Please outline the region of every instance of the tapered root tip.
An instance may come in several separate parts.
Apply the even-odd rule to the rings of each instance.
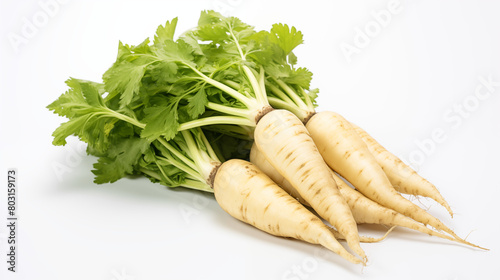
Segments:
[[[440,204],[447,210],[451,217],[452,219],[454,215],[454,214],[452,210],[451,209],[451,208],[445,200],[444,202]]]
[[[455,234],[452,236],[454,237],[450,239],[453,240],[459,243],[470,246],[476,248],[488,251],[491,249],[485,248],[480,246],[467,241],[464,239],[460,237]]]
[[[367,260],[367,258],[366,254],[362,248],[361,247],[359,242],[348,242],[349,247],[361,258],[364,264],[366,264]]]
[[[463,244],[466,245],[476,248],[487,251],[491,250],[490,249],[486,248],[480,246],[469,242],[465,240],[460,238],[459,238],[454,239],[458,242]]]
[[[337,242],[322,241],[321,244],[322,246],[339,255],[343,258],[354,264],[363,264],[364,267],[366,264],[366,258],[362,260],[351,254]]]
[[[449,205],[442,195],[438,192],[439,193],[435,196],[431,197],[433,199],[437,202],[447,210],[451,217],[452,219],[454,215],[454,214]]]

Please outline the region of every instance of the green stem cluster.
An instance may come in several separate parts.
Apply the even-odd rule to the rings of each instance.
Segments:
[[[212,11],[203,11],[197,26],[174,40],[177,18],[159,27],[152,41],[148,38],[135,47],[120,42],[116,61],[103,75],[103,84],[73,79],[67,82],[71,89],[48,107],[55,112],[70,119],[54,131],[54,145],[64,145],[66,137],[73,135],[88,143],[90,153],[99,157],[98,162],[95,166],[96,183],[113,182],[126,175],[138,172],[152,179],[170,186],[181,186],[209,191],[212,172],[226,155],[234,151],[234,145],[213,145],[212,137],[222,134],[247,140],[253,138],[253,130],[261,117],[273,107],[290,110],[304,121],[314,110],[314,98],[307,92],[312,74],[306,68],[293,68],[296,58],[291,51],[302,42],[302,34],[284,25],[276,25],[268,32],[256,32],[253,27],[242,22],[238,18],[226,17]]]

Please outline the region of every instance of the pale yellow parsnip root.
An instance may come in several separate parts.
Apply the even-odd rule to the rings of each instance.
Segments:
[[[413,169],[396,156],[388,151],[364,130],[351,122],[351,125],[356,132],[366,144],[368,148],[389,179],[391,183],[398,192],[412,195],[428,197],[434,200],[443,206],[453,218],[453,213],[449,205],[445,200],[436,187],[426,179],[422,177]]]
[[[359,236],[360,242],[365,243],[377,243],[383,241],[396,227],[397,226],[393,226],[389,228],[383,236],[379,237],[373,237],[363,236],[361,235]],[[334,235],[337,240],[345,240],[344,236],[342,236],[339,232],[332,228],[330,228],[330,230]]]
[[[438,230],[442,230],[448,233],[457,239],[463,240],[439,220],[428,213],[399,194],[394,188],[391,183],[366,145],[352,127],[349,122],[337,113],[327,111],[317,113],[307,122],[306,126],[319,151],[328,165],[353,185],[359,191],[372,200],[386,207],[394,210],[419,222],[433,227]]]
[[[353,211],[353,215],[358,223],[377,224],[382,224],[392,226],[397,226],[404,227],[430,235],[453,241],[474,247],[487,250],[484,248],[461,239],[457,239],[433,230],[391,209],[389,209],[371,200],[356,190],[347,185],[338,175],[334,174],[334,177],[342,194]]]
[[[232,159],[223,163],[217,171],[213,184],[215,197],[219,205],[230,215],[263,231],[276,236],[295,238],[314,244],[319,244],[336,253],[352,263],[362,263],[362,261],[351,254],[336,240],[333,234],[323,222],[277,185],[266,175],[250,162],[236,159]]]
[[[300,195],[282,175],[277,172],[274,168],[267,160],[254,143],[252,146],[250,153],[250,161],[254,164],[273,180],[274,182],[288,193],[299,202],[304,205],[310,207],[307,201],[300,196]],[[360,242],[365,243],[372,243],[379,242],[385,239],[390,232],[395,228],[391,227],[382,237],[378,238],[368,237],[359,235]],[[332,228],[330,228],[335,237],[340,240],[345,240],[345,237],[336,230]]]
[[[321,217],[329,222],[345,237],[349,247],[366,261],[366,255],[360,245],[357,225],[347,204],[339,191],[328,167],[321,156],[303,123],[293,114],[285,110],[273,110],[260,119],[254,131],[255,143],[266,158],[279,173],[290,182],[293,187]]]
[[[371,200],[356,190],[347,185],[339,176],[332,171],[332,174],[342,195],[345,199],[349,206],[355,219],[358,224],[376,224],[405,227],[414,230],[430,235],[457,242],[477,248],[485,249],[469,242],[459,239],[454,238],[428,228],[422,224],[411,219],[391,209],[389,209]],[[250,154],[250,161],[254,164],[281,187],[286,191],[293,189],[289,182],[280,174],[275,170],[265,158],[255,145],[253,145]],[[297,201],[303,201],[302,197],[295,195]],[[360,237],[361,242],[365,242],[363,237]]]
[[[295,188],[279,173],[277,171],[270,163],[265,157],[263,153],[259,149],[255,143],[253,143],[251,148],[249,158],[250,156],[250,162],[257,166],[258,168],[268,176],[279,186],[284,189],[287,193],[293,197],[302,204],[306,206],[310,207],[309,203],[305,200]]]

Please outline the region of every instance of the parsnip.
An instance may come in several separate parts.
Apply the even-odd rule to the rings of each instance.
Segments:
[[[359,236],[360,242],[365,243],[377,243],[383,241],[396,227],[397,226],[393,226],[389,228],[383,236],[376,238],[378,237]],[[340,234],[339,232],[332,228],[330,228],[330,230],[334,235],[337,240],[345,240],[345,237]]]
[[[443,230],[458,239],[462,239],[439,220],[408,200],[403,197],[396,191],[368,148],[354,130],[348,121],[338,114],[333,112],[322,112],[316,114],[307,122],[306,126],[313,139],[324,159],[332,169],[341,175],[357,189],[367,197],[385,206],[426,225],[430,225],[438,230]]]
[[[350,248],[365,260],[366,255],[360,246],[357,225],[347,204],[341,195],[328,167],[325,163],[304,125],[294,114],[284,110],[275,110],[263,116],[257,125],[254,133],[255,139],[255,144],[274,168],[288,180],[294,188],[320,216],[332,224],[345,237]]]
[[[360,224],[379,224],[391,226],[397,226],[404,227],[430,235],[457,242],[478,248],[485,249],[476,245],[461,239],[457,239],[428,228],[423,225],[391,209],[389,209],[373,201],[349,186],[335,173],[331,172],[342,195],[345,199],[349,206],[357,223]],[[250,161],[254,164],[281,187],[286,191],[293,190],[291,185],[265,158],[256,145],[253,144],[250,155]],[[304,201],[298,193],[293,196],[299,201]],[[363,241],[364,238],[359,239]]]
[[[428,197],[434,200],[443,206],[453,218],[453,213],[449,205],[434,185],[424,178],[419,175],[416,171],[407,165],[400,159],[396,156],[388,151],[364,130],[351,122],[351,125],[356,132],[366,144],[371,153],[373,154],[377,162],[381,167],[394,187],[398,192],[418,196]]]
[[[223,209],[232,216],[242,221],[273,235],[294,238],[315,244],[319,244],[338,254],[353,263],[361,263],[362,261],[351,254],[336,240],[333,234],[323,222],[277,185],[267,176],[254,165],[246,161],[233,159],[223,163],[218,170],[214,182],[214,192],[216,200]]]

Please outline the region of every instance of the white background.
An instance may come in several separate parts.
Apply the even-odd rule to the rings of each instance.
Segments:
[[[0,279],[92,279],[96,280],[201,279],[498,279],[500,225],[498,221],[500,189],[499,175],[500,165],[500,87],[497,83],[487,91],[480,78],[500,83],[500,5],[496,1],[401,1],[398,10],[382,26],[374,20],[376,15],[387,8],[389,1],[269,1],[219,0],[197,1],[26,1],[2,0],[0,32],[1,61],[0,90],[0,169],[2,181],[0,191]],[[119,39],[128,44],[137,44],[155,32],[157,26],[179,16],[178,30],[182,31],[195,25],[201,9],[213,9],[236,16],[260,29],[268,29],[273,23],[280,22],[295,26],[304,33],[305,43],[296,51],[300,65],[308,67],[314,74],[314,85],[321,90],[318,110],[334,110],[361,126],[397,155],[414,164],[421,174],[437,185],[456,213],[452,220],[435,201],[420,199],[423,205],[460,235],[492,250],[485,252],[399,228],[381,243],[362,245],[371,261],[367,267],[353,265],[312,245],[270,236],[234,219],[221,210],[211,195],[191,191],[171,190],[143,179],[124,179],[109,185],[95,185],[90,170],[95,159],[85,155],[83,146],[73,139],[64,147],[51,146],[52,132],[63,120],[44,108],[66,90],[64,82],[69,76],[100,81],[102,73],[114,62]],[[11,166],[18,169],[18,273],[7,272],[6,172]],[[361,227],[362,234],[381,235],[381,227]],[[348,45],[357,51],[349,56],[340,48]],[[363,42],[359,32],[366,33],[366,27],[371,37]],[[441,139],[430,140],[435,130],[443,134]],[[461,116],[457,111],[460,106],[465,109]]]

